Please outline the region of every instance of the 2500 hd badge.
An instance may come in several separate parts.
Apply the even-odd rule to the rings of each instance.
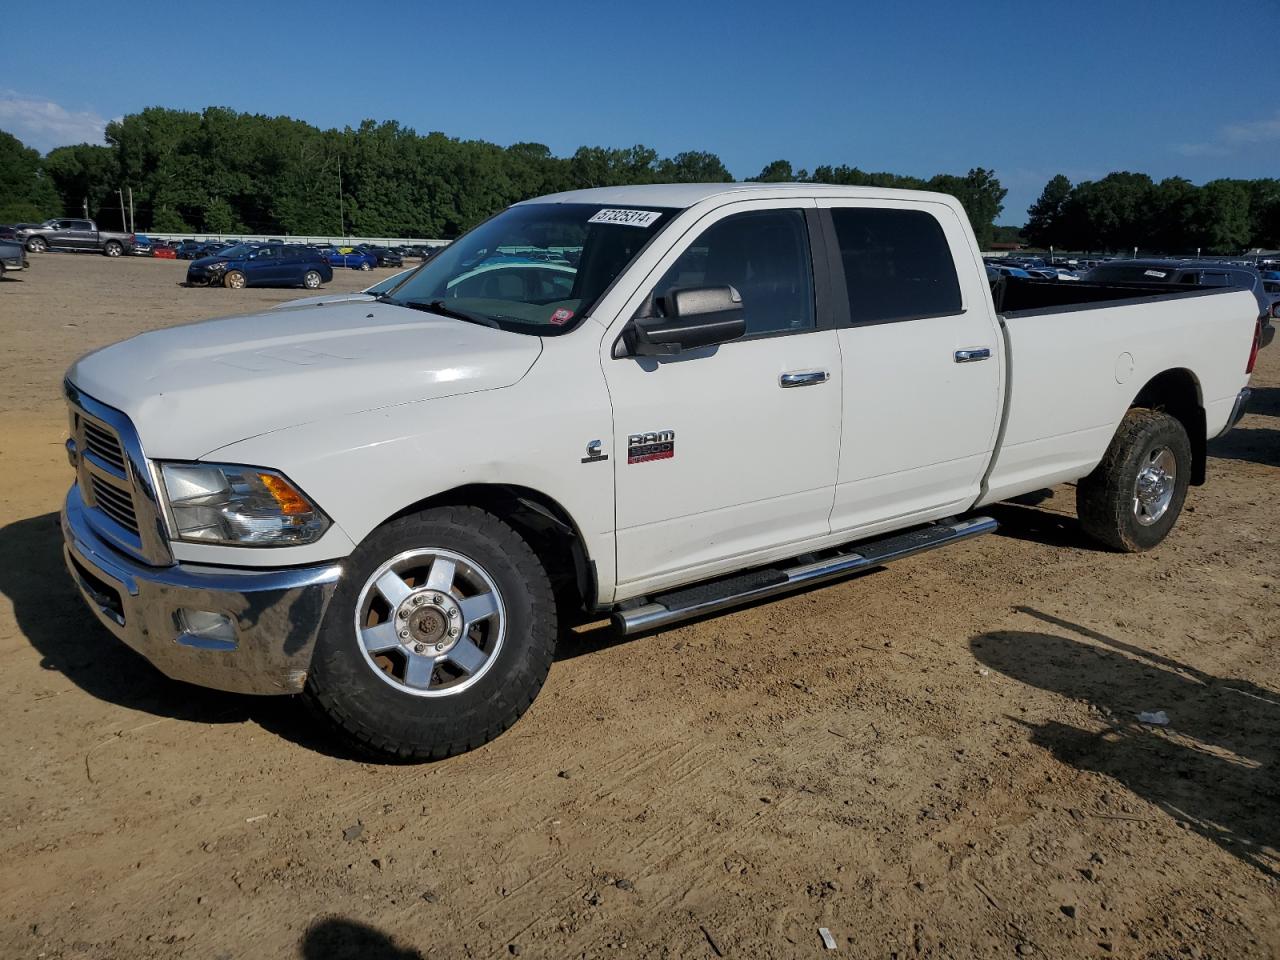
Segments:
[[[674,458],[675,433],[673,430],[628,435],[628,464],[640,463]]]

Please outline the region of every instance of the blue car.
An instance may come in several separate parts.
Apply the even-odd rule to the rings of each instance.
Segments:
[[[223,286],[233,289],[241,289],[248,286],[281,287],[301,286],[307,289],[318,289],[322,283],[332,280],[333,269],[319,251],[296,244],[271,244],[257,245],[239,244],[192,262],[187,271],[187,285]]]
[[[349,248],[345,250],[334,246],[324,248],[321,252],[332,267],[345,267],[367,271],[378,265],[376,254],[364,250]]]

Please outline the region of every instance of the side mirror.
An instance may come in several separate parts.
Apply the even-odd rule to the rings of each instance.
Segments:
[[[728,342],[742,337],[747,330],[740,294],[730,285],[710,287],[675,289],[658,300],[663,316],[638,317],[624,330],[623,339],[628,356],[673,356],[683,351]]]

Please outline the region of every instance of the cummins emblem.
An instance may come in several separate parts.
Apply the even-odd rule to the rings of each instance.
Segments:
[[[632,464],[674,458],[675,431],[670,430],[628,435],[628,463]]]

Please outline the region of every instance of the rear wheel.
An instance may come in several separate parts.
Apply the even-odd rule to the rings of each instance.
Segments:
[[[247,283],[246,276],[240,270],[230,270],[225,275],[223,279],[223,283],[225,287],[238,290],[246,287]]]
[[[391,522],[371,535],[353,554],[323,621],[306,686],[306,695],[338,729],[362,749],[402,759],[439,759],[483,745],[510,727],[532,703],[548,672],[555,646],[557,623],[553,593],[544,567],[527,543],[501,519],[473,506],[435,508]]]
[[[44,238],[36,236],[31,238],[27,241],[26,248],[29,252],[36,253],[40,253],[45,252],[48,248],[47,242]]]
[[[1127,553],[1152,549],[1165,539],[1176,522],[1187,496],[1192,464],[1191,445],[1183,424],[1169,414],[1147,409],[1132,409],[1126,414],[1099,466],[1077,484],[1077,512],[1085,532],[1108,547]]]
[[[316,271],[312,270],[305,273],[303,279],[303,286],[307,289],[317,289],[321,284],[321,275]]]
[[[362,271],[370,271],[371,267],[370,263],[366,260],[361,262],[359,269]]]
[[[123,245],[117,241],[112,240],[106,243],[103,250],[104,254],[109,257],[117,257],[121,256],[123,252]]]

